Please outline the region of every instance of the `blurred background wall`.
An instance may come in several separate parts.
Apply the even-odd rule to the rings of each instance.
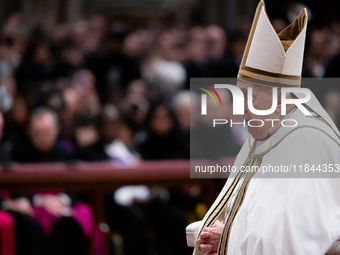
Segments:
[[[216,24],[232,30],[236,26],[240,16],[246,16],[251,18],[258,1],[254,0],[187,0],[183,1],[179,0],[141,0],[137,1],[129,0],[99,0],[95,1],[87,0],[14,0],[12,1],[0,0],[0,22],[4,22],[12,13],[20,11],[22,12],[29,28],[39,24],[43,26],[45,30],[51,32],[55,24],[61,22],[72,23],[80,19],[86,18],[95,13],[101,13],[108,16],[111,20],[115,20],[119,19],[131,22],[143,22],[155,20],[160,20],[167,24],[175,22],[180,22],[202,24]],[[316,25],[327,25],[339,19],[339,2],[334,0],[318,1],[305,1],[298,1],[307,5],[313,13]],[[281,1],[275,0],[266,2],[267,9],[270,16],[283,16],[289,7],[295,3],[287,0]]]

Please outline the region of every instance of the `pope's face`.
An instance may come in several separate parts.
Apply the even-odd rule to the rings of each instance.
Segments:
[[[245,104],[244,109],[245,111],[244,118],[247,124],[249,120],[257,119],[263,121],[263,126],[259,127],[252,127],[248,125],[248,131],[252,136],[255,139],[259,140],[264,139],[268,137],[269,130],[272,126],[272,121],[266,121],[266,119],[281,119],[280,113],[277,107],[273,114],[263,116],[257,115],[252,113],[248,108],[247,100],[248,96],[248,89],[250,86],[253,90],[252,97],[253,95],[253,105],[255,109],[260,110],[266,110],[271,108],[272,104],[272,88],[264,86],[256,85],[242,80],[238,80],[237,85],[242,91],[244,95],[244,99]],[[250,123],[254,126],[258,126],[262,125],[260,121],[253,121]]]

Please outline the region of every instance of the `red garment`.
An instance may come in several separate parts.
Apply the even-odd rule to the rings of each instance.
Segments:
[[[91,207],[84,203],[80,202],[78,203],[72,208],[73,216],[75,218],[82,228],[83,231],[87,237],[89,237],[93,236],[93,227],[94,225],[92,211]]]
[[[1,242],[0,249],[0,254],[3,255],[15,255],[14,233],[14,221],[11,215],[3,211],[0,211],[0,244]]]

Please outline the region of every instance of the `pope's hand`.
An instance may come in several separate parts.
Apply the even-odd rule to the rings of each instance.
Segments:
[[[217,220],[211,227],[207,227],[203,229],[196,243],[197,247],[198,245],[201,251],[202,251],[204,255],[213,255],[217,254],[217,251],[221,237],[224,228],[224,224]]]

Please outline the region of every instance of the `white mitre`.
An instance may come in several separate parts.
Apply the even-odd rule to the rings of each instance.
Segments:
[[[258,5],[256,11],[244,53],[238,75],[238,79],[249,79],[256,83],[260,83],[264,85],[269,85],[279,87],[299,87],[301,82],[301,75],[304,49],[306,33],[307,19],[307,14],[306,9],[303,9],[297,18],[287,27],[278,34],[275,31],[267,15],[263,0]]]
[[[238,79],[257,84],[279,87],[300,87],[302,67],[307,25],[307,12],[304,8],[297,18],[287,27],[277,34],[272,25],[267,15],[264,2],[263,0],[258,4],[246,46],[238,74]],[[305,104],[310,111],[314,112],[324,119],[331,127],[334,131],[336,135],[340,138],[340,133],[334,123],[312,93],[311,99]],[[306,95],[295,92],[293,94],[298,98],[302,98]]]

